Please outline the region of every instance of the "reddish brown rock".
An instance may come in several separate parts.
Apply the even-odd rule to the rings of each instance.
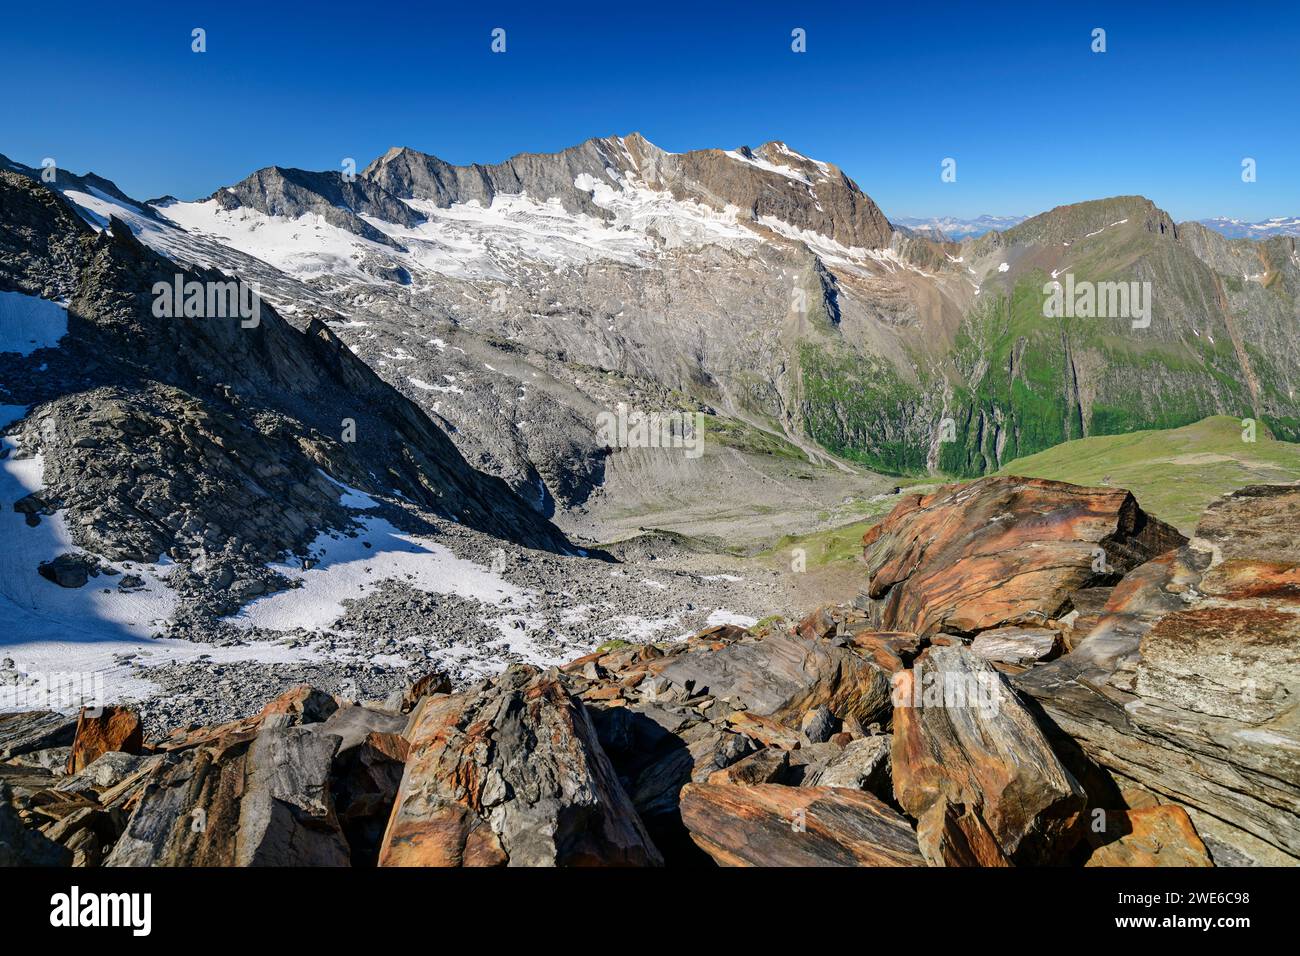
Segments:
[[[776,748],[764,748],[753,753],[725,768],[715,771],[708,776],[707,782],[711,784],[743,784],[750,785],[780,782],[789,769],[790,763],[789,751]]]
[[[823,787],[802,788],[776,785],[719,785],[711,784],[689,784],[682,792],[681,804],[682,818],[696,844],[722,866],[924,866],[911,826],[899,815],[866,791]]]
[[[423,676],[411,684],[404,690],[400,705],[400,712],[405,714],[411,712],[425,696],[436,694],[449,694],[452,689],[451,679],[447,674],[441,671],[435,670]]]
[[[264,719],[270,717],[289,717],[288,723],[299,724],[322,722],[329,718],[338,708],[338,703],[332,695],[307,685],[302,685],[287,690],[265,705],[258,716]]]
[[[486,866],[659,865],[662,861],[600,746],[584,705],[566,691],[557,673],[516,665],[497,678],[459,694],[426,698],[413,715],[407,735],[411,748],[379,858],[380,866]]]
[[[105,707],[96,712],[84,708],[79,717],[67,766],[67,773],[77,773],[104,753],[118,751],[130,754],[140,754],[143,748],[143,727],[137,714],[129,709],[118,707]]]
[[[1107,488],[1086,488],[1055,481],[993,476],[967,484],[945,486],[928,496],[911,495],[863,538],[868,571],[867,608],[874,626],[928,635],[938,632],[969,634],[1006,625],[1041,625],[1067,611],[1072,592],[1116,581],[1126,571],[1186,541],[1175,529],[1146,515],[1127,490]]]
[[[1107,814],[1108,831],[1107,840],[1094,850],[1085,865],[1092,867],[1209,867],[1213,865],[1204,844],[1184,809],[1176,805],[1169,804],[1139,809],[1111,811]]]
[[[1300,861],[1300,723],[1296,719],[1300,680],[1300,486],[1251,486],[1211,503],[1188,545],[1139,566],[1114,587],[1097,625],[1068,655],[1016,677],[1016,686],[1036,698],[1049,718],[1100,766],[1186,807],[1217,865],[1293,865]]]
[[[911,670],[897,675],[891,760],[896,800],[917,821],[921,851],[932,865],[992,865],[1003,857],[1020,865],[1059,861],[1078,837],[1076,822],[1086,800],[1083,788],[1063,766],[1036,723],[1002,676],[964,647],[941,647],[928,650]]]
[[[810,613],[797,625],[796,632],[799,636],[807,640],[814,640],[824,638],[832,635],[837,631],[838,623],[831,607],[822,607]]]

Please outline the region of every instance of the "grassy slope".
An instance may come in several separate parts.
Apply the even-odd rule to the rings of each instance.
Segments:
[[[1130,489],[1145,510],[1191,534],[1206,505],[1216,497],[1249,484],[1300,481],[1300,445],[1273,440],[1260,425],[1255,443],[1243,442],[1241,420],[1225,416],[1214,416],[1177,429],[1144,431],[1074,440],[1009,463],[997,473],[1046,478],[1096,486],[1109,477],[1108,485]]]
[[[1218,496],[1251,484],[1300,481],[1300,445],[1272,440],[1260,425],[1254,443],[1243,442],[1240,419],[1217,415],[1177,429],[1152,430],[1074,440],[1011,462],[1000,473],[1053,479],[1097,487],[1108,477],[1109,485],[1131,489],[1143,508],[1190,535],[1206,506]],[[792,548],[805,548],[809,569],[859,558],[862,534],[898,504],[894,496],[855,504],[862,515],[834,528],[797,536],[785,536],[766,554],[787,559]],[[945,480],[933,479],[928,484],[905,487],[904,492],[929,492]]]

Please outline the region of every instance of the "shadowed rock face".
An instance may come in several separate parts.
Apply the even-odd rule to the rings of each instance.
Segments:
[[[1177,531],[1143,512],[1131,494],[1121,489],[1089,488],[1039,479],[992,477],[968,484],[945,486],[929,496],[911,495],[863,537],[869,582],[863,602],[874,623],[882,629],[972,635],[993,627],[1043,625],[1069,612],[1072,592],[1117,581],[1125,572],[1185,541]]]
[[[1244,489],[1211,504],[1189,544],[1133,570],[1115,589],[1096,628],[1069,655],[1015,678],[1018,688],[1036,698],[1048,716],[1100,764],[1186,806],[1218,863],[1293,863],[1300,858],[1300,576],[1293,529],[1300,526],[1300,486],[1264,486]]]

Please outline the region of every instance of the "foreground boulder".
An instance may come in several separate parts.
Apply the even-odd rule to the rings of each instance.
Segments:
[[[0,760],[8,761],[30,754],[70,745],[74,738],[78,721],[76,717],[71,717],[51,711],[31,711],[11,714],[0,714]]]
[[[863,537],[869,581],[863,604],[874,626],[926,635],[940,632],[964,635],[1011,625],[1065,629],[1058,621],[1072,611],[1071,597],[1075,592],[1118,581],[1123,573],[1186,541],[1175,529],[1145,514],[1127,490],[1107,488],[1087,488],[1056,481],[992,476],[972,483],[946,486],[928,496],[910,495]]]
[[[801,788],[777,785],[689,784],[682,793],[682,817],[694,841],[721,866],[923,866],[925,862],[918,849],[915,835],[906,820],[875,797],[861,790],[826,787]]]
[[[387,866],[482,866],[657,865],[663,863],[601,747],[583,705],[566,691],[557,674],[517,665],[499,677],[458,695],[426,697],[412,716],[407,736],[411,749],[378,862]]]
[[[838,645],[828,641],[776,633],[761,639],[741,640],[676,656],[657,672],[667,691],[682,697],[707,695],[759,717],[770,717],[799,731],[807,714],[824,708],[825,717],[850,718],[866,723],[879,719],[889,711],[889,682],[884,670],[842,642]]]
[[[1076,821],[1087,800],[1083,788],[1060,762],[1039,727],[1000,674],[964,646],[933,647],[897,679],[891,757],[895,796],[902,807],[917,820],[920,850],[932,865],[974,865],[1041,864],[1059,861],[1078,837]]]
[[[320,732],[317,726],[272,726],[223,737],[218,745],[197,746],[173,755],[157,767],[143,789],[126,829],[105,862],[108,866],[343,866],[349,864],[349,849],[336,815],[330,788],[331,763],[341,738]]]
[[[844,613],[827,611],[820,626],[803,630],[822,635],[803,638],[776,627],[753,631],[726,625],[709,628],[684,641],[661,649],[649,644],[590,655],[563,667],[564,680],[588,705],[599,739],[654,841],[671,864],[708,863],[681,823],[678,801],[684,784],[705,782],[712,775],[765,748],[790,751],[814,745],[804,732],[805,724],[820,738],[829,731],[885,719],[889,709],[889,677],[872,651],[857,647],[838,631],[851,629]],[[743,773],[753,781],[767,779],[762,768],[777,762],[798,777],[807,761],[792,769],[790,760],[768,755]],[[855,623],[866,624],[859,612]]]
[[[1018,687],[1038,700],[1048,718],[1100,765],[1185,807],[1217,864],[1300,864],[1300,534],[1300,486],[1256,486],[1219,499],[1207,509],[1190,544],[1133,570],[1114,590],[1097,626],[1067,656],[1014,678]]]

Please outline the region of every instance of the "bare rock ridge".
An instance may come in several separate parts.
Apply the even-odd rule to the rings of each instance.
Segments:
[[[777,141],[751,151],[747,146],[731,152],[713,149],[674,154],[660,149],[635,132],[627,137],[598,138],[553,154],[521,154],[497,165],[456,166],[414,150],[396,147],[374,161],[361,175],[398,197],[430,200],[440,207],[472,201],[489,207],[496,195],[525,193],[539,200],[556,197],[567,211],[612,219],[611,211],[593,201],[594,185],[615,186],[628,179],[719,210],[731,205],[756,221],[768,215],[799,228],[812,230],[846,246],[873,249],[888,247],[892,228],[880,210],[853,182],[832,166],[807,159]]]

